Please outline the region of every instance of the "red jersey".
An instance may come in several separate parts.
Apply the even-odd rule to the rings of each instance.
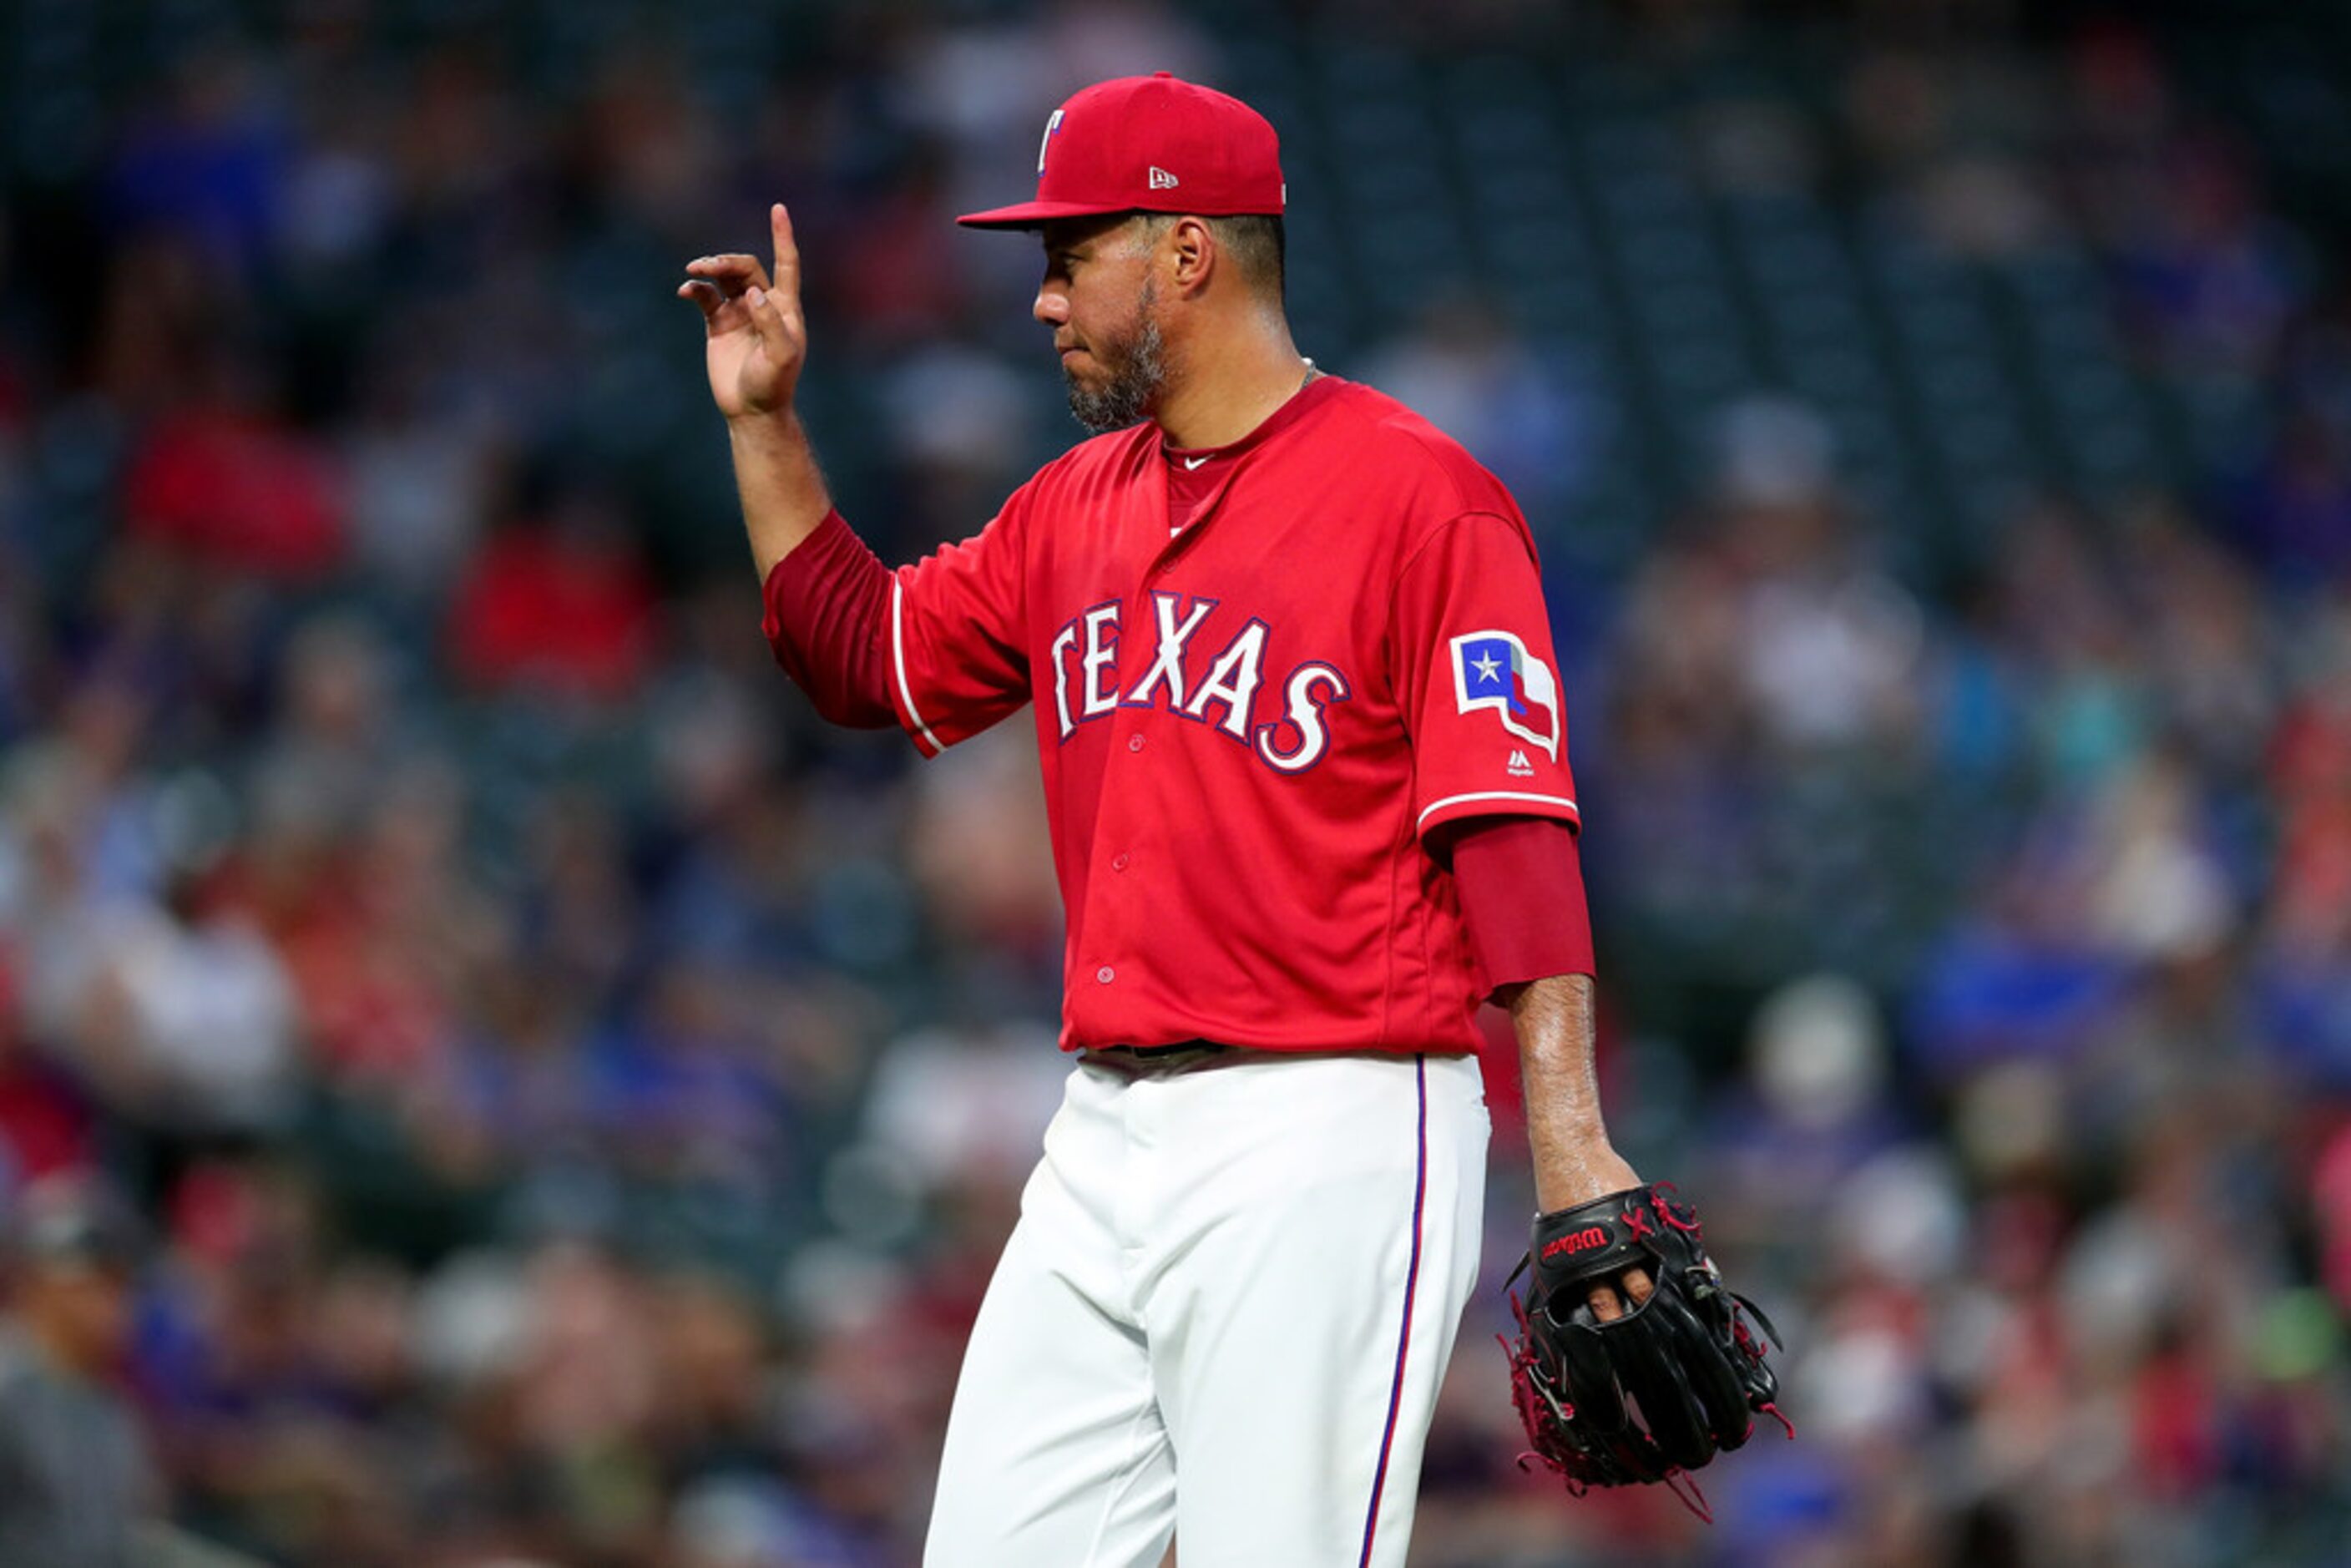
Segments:
[[[1577,821],[1560,688],[1531,534],[1505,486],[1436,428],[1377,391],[1326,376],[1312,381],[1253,434],[1214,459],[1223,476],[1188,526],[1172,535],[1160,432],[1148,423],[1085,442],[1037,474],[981,533],[895,572],[889,608],[892,697],[900,723],[928,756],[1033,703],[1057,871],[1068,914],[1063,1048],[1207,1040],[1270,1050],[1474,1051],[1479,980],[1451,879],[1420,843],[1439,824],[1481,814],[1521,814]]]

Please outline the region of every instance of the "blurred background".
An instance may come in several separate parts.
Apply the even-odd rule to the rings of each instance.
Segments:
[[[814,353],[802,397],[846,514],[892,559],[974,530],[1033,465],[1075,439],[1030,299],[1034,247],[947,221],[1026,191],[1044,115],[1086,80],[1164,68],[1238,92],[1279,125],[1291,194],[1290,300],[1304,351],[1418,405],[1512,484],[1542,545],[1586,812],[1614,1128],[1635,1164],[1697,1199],[1731,1278],[1777,1316],[1798,1442],[1770,1435],[1708,1471],[1710,1531],[1656,1490],[1576,1501],[1521,1473],[1494,1330],[1531,1201],[1502,1032],[1489,1262],[1432,1438],[1415,1562],[1423,1565],[2351,1563],[2344,1315],[2351,1306],[2351,7],[2334,0],[1097,3],[664,5],[648,0],[4,0],[0,57],[0,1556],[12,1568],[114,1563],[130,1518],[288,1568],[884,1568],[914,1560],[959,1346],[1057,1090],[1058,916],[1024,723],[921,768],[900,737],[827,733],[770,663],[693,312],[671,297],[686,257],[763,245],[765,203],[789,199],[804,237]]]

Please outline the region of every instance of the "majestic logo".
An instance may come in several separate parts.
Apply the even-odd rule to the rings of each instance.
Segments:
[[[1605,1245],[1609,1239],[1609,1233],[1604,1227],[1594,1226],[1555,1238],[1543,1246],[1541,1256],[1547,1260],[1555,1257],[1571,1255]]]
[[[1060,131],[1063,123],[1065,110],[1056,109],[1050,115],[1040,139],[1037,170],[1038,175],[1041,177],[1044,172],[1047,154],[1051,140]]]
[[[1525,751],[1520,748],[1513,748],[1509,756],[1506,770],[1510,776],[1520,778],[1532,778],[1535,770]]]
[[[1493,629],[1454,637],[1450,643],[1458,711],[1464,715],[1481,709],[1494,709],[1506,732],[1542,747],[1553,762],[1557,761],[1561,738],[1560,702],[1556,681],[1549,666],[1530,653],[1518,635]]]
[[[1154,191],[1174,189],[1180,183],[1174,174],[1155,165],[1148,168],[1148,188]]]

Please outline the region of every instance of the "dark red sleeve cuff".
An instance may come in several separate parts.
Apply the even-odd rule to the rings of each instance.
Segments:
[[[834,510],[811,535],[776,563],[764,586],[764,631],[779,665],[807,693],[820,714],[832,723],[853,727],[885,728],[898,722],[888,692],[887,613],[892,575]]]
[[[1489,817],[1466,821],[1451,837],[1451,864],[1457,893],[1488,993],[1504,987],[1566,974],[1594,975],[1593,944],[1575,831],[1561,821],[1529,817]]]

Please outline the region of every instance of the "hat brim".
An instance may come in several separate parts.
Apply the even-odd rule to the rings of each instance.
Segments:
[[[1033,229],[1055,220],[1113,214],[1138,210],[1133,205],[1107,205],[1097,203],[1050,202],[1030,202],[957,216],[956,224],[972,228],[1005,230]]]

